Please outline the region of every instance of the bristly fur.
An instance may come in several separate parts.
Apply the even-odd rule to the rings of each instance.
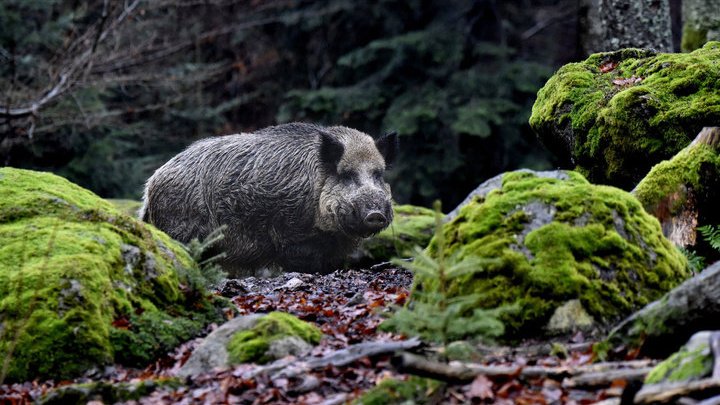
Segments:
[[[362,238],[378,231],[378,224],[368,228],[368,212],[380,212],[387,221],[385,228],[392,219],[390,186],[381,177],[397,153],[397,138],[395,134],[386,135],[376,142],[367,134],[345,127],[325,127],[301,123],[291,123],[267,128],[251,133],[208,138],[196,142],[158,169],[146,183],[141,218],[163,230],[176,239],[185,243],[195,238],[203,239],[213,230],[223,225],[227,226],[226,236],[218,248],[226,252],[222,266],[234,276],[251,275],[264,268],[307,272],[330,272],[354,249]]]

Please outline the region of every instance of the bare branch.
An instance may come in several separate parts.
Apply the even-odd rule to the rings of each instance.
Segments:
[[[46,93],[46,95],[39,100],[26,107],[16,108],[11,108],[8,106],[0,106],[0,117],[7,118],[19,118],[37,114],[38,109],[51,101],[65,90],[64,87],[67,81],[68,77],[67,75],[61,75],[59,80],[51,90]]]
[[[563,387],[569,387],[606,386],[619,379],[630,381],[642,380],[652,368],[652,362],[644,361],[635,361],[611,363],[602,363],[573,367],[559,366],[561,367],[498,365],[487,365],[457,362],[446,363],[433,360],[414,354],[404,352],[392,358],[392,363],[400,372],[418,375],[450,382],[469,382],[479,375],[484,375],[490,377],[515,377],[527,379],[546,378],[557,380],[563,380]]]
[[[123,11],[107,29],[103,30],[104,24],[107,17],[107,1],[103,6],[103,14],[100,22],[97,26],[96,38],[92,45],[58,75],[59,79],[57,83],[40,99],[31,103],[29,106],[13,108],[9,105],[5,106],[0,105],[0,117],[10,119],[14,119],[37,115],[39,109],[51,102],[66,91],[74,86],[79,78],[75,75],[82,67],[86,75],[90,72],[92,65],[92,59],[98,44],[106,38],[110,31],[116,28],[137,6],[142,0],[136,0],[123,10]],[[79,45],[90,31],[84,35],[74,42]],[[31,128],[34,129],[34,122]]]

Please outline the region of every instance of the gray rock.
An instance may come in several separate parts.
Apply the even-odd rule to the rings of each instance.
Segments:
[[[646,383],[653,384],[667,382],[685,382],[702,379],[711,375],[713,368],[714,356],[711,347],[711,339],[712,335],[718,333],[717,331],[702,331],[694,334],[683,347],[664,361],[658,364],[648,375],[646,379]]]
[[[206,337],[201,345],[197,347],[188,360],[177,373],[179,377],[187,377],[208,372],[216,368],[228,366],[229,361],[228,358],[227,345],[233,335],[237,332],[252,328],[263,315],[249,315],[235,318],[225,323]]]
[[[276,340],[270,343],[270,347],[265,354],[273,359],[280,359],[289,356],[298,356],[303,355],[312,350],[313,346],[297,336],[290,336]]]
[[[468,195],[456,208],[446,215],[445,221],[448,222],[455,218],[463,207],[473,200],[476,199],[484,200],[487,195],[492,191],[498,189],[502,186],[502,178],[505,173],[502,173],[485,181],[472,191]],[[562,180],[566,180],[569,178],[566,171],[561,170],[547,171],[535,171],[528,169],[520,169],[519,172],[533,173],[535,176],[545,178],[553,178]]]
[[[564,304],[556,309],[546,327],[547,332],[552,335],[562,334],[566,334],[579,331],[591,330],[595,323],[594,319],[586,311],[579,299],[574,299],[568,301]]]
[[[720,312],[720,261],[708,267],[697,275],[689,279],[666,294],[661,298],[648,304],[624,320],[609,333],[608,341],[613,345],[626,345],[633,348],[637,341],[643,341],[641,355],[659,358],[666,357],[696,332],[706,329],[708,325],[716,325]]]
[[[276,290],[284,290],[293,291],[298,289],[306,285],[304,281],[297,277],[294,277],[289,280],[283,285],[279,287],[276,288]]]

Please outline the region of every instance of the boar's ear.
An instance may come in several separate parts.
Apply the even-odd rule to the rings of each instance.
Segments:
[[[319,131],[320,135],[320,160],[324,168],[333,173],[336,171],[338,164],[344,153],[344,146],[339,140],[332,135],[324,131]]]
[[[386,167],[391,166],[397,156],[399,145],[397,133],[396,131],[391,131],[393,132],[388,133],[377,139],[375,143],[377,148],[382,155],[385,161]]]

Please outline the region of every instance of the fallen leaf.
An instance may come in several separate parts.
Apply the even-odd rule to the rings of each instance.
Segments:
[[[644,79],[640,77],[637,77],[633,75],[629,78],[622,78],[614,79],[612,82],[614,85],[624,87],[630,86],[634,84],[639,83]]]
[[[492,389],[494,383],[485,376],[481,374],[476,377],[472,382],[467,392],[468,396],[473,399],[478,399],[482,401],[489,400],[493,400],[495,396]]]
[[[131,325],[130,321],[125,317],[120,317],[112,322],[112,326],[118,329],[121,329],[126,330],[130,329]]]
[[[613,61],[609,61],[600,65],[599,68],[601,73],[607,73],[613,70],[617,67],[618,63]]]

